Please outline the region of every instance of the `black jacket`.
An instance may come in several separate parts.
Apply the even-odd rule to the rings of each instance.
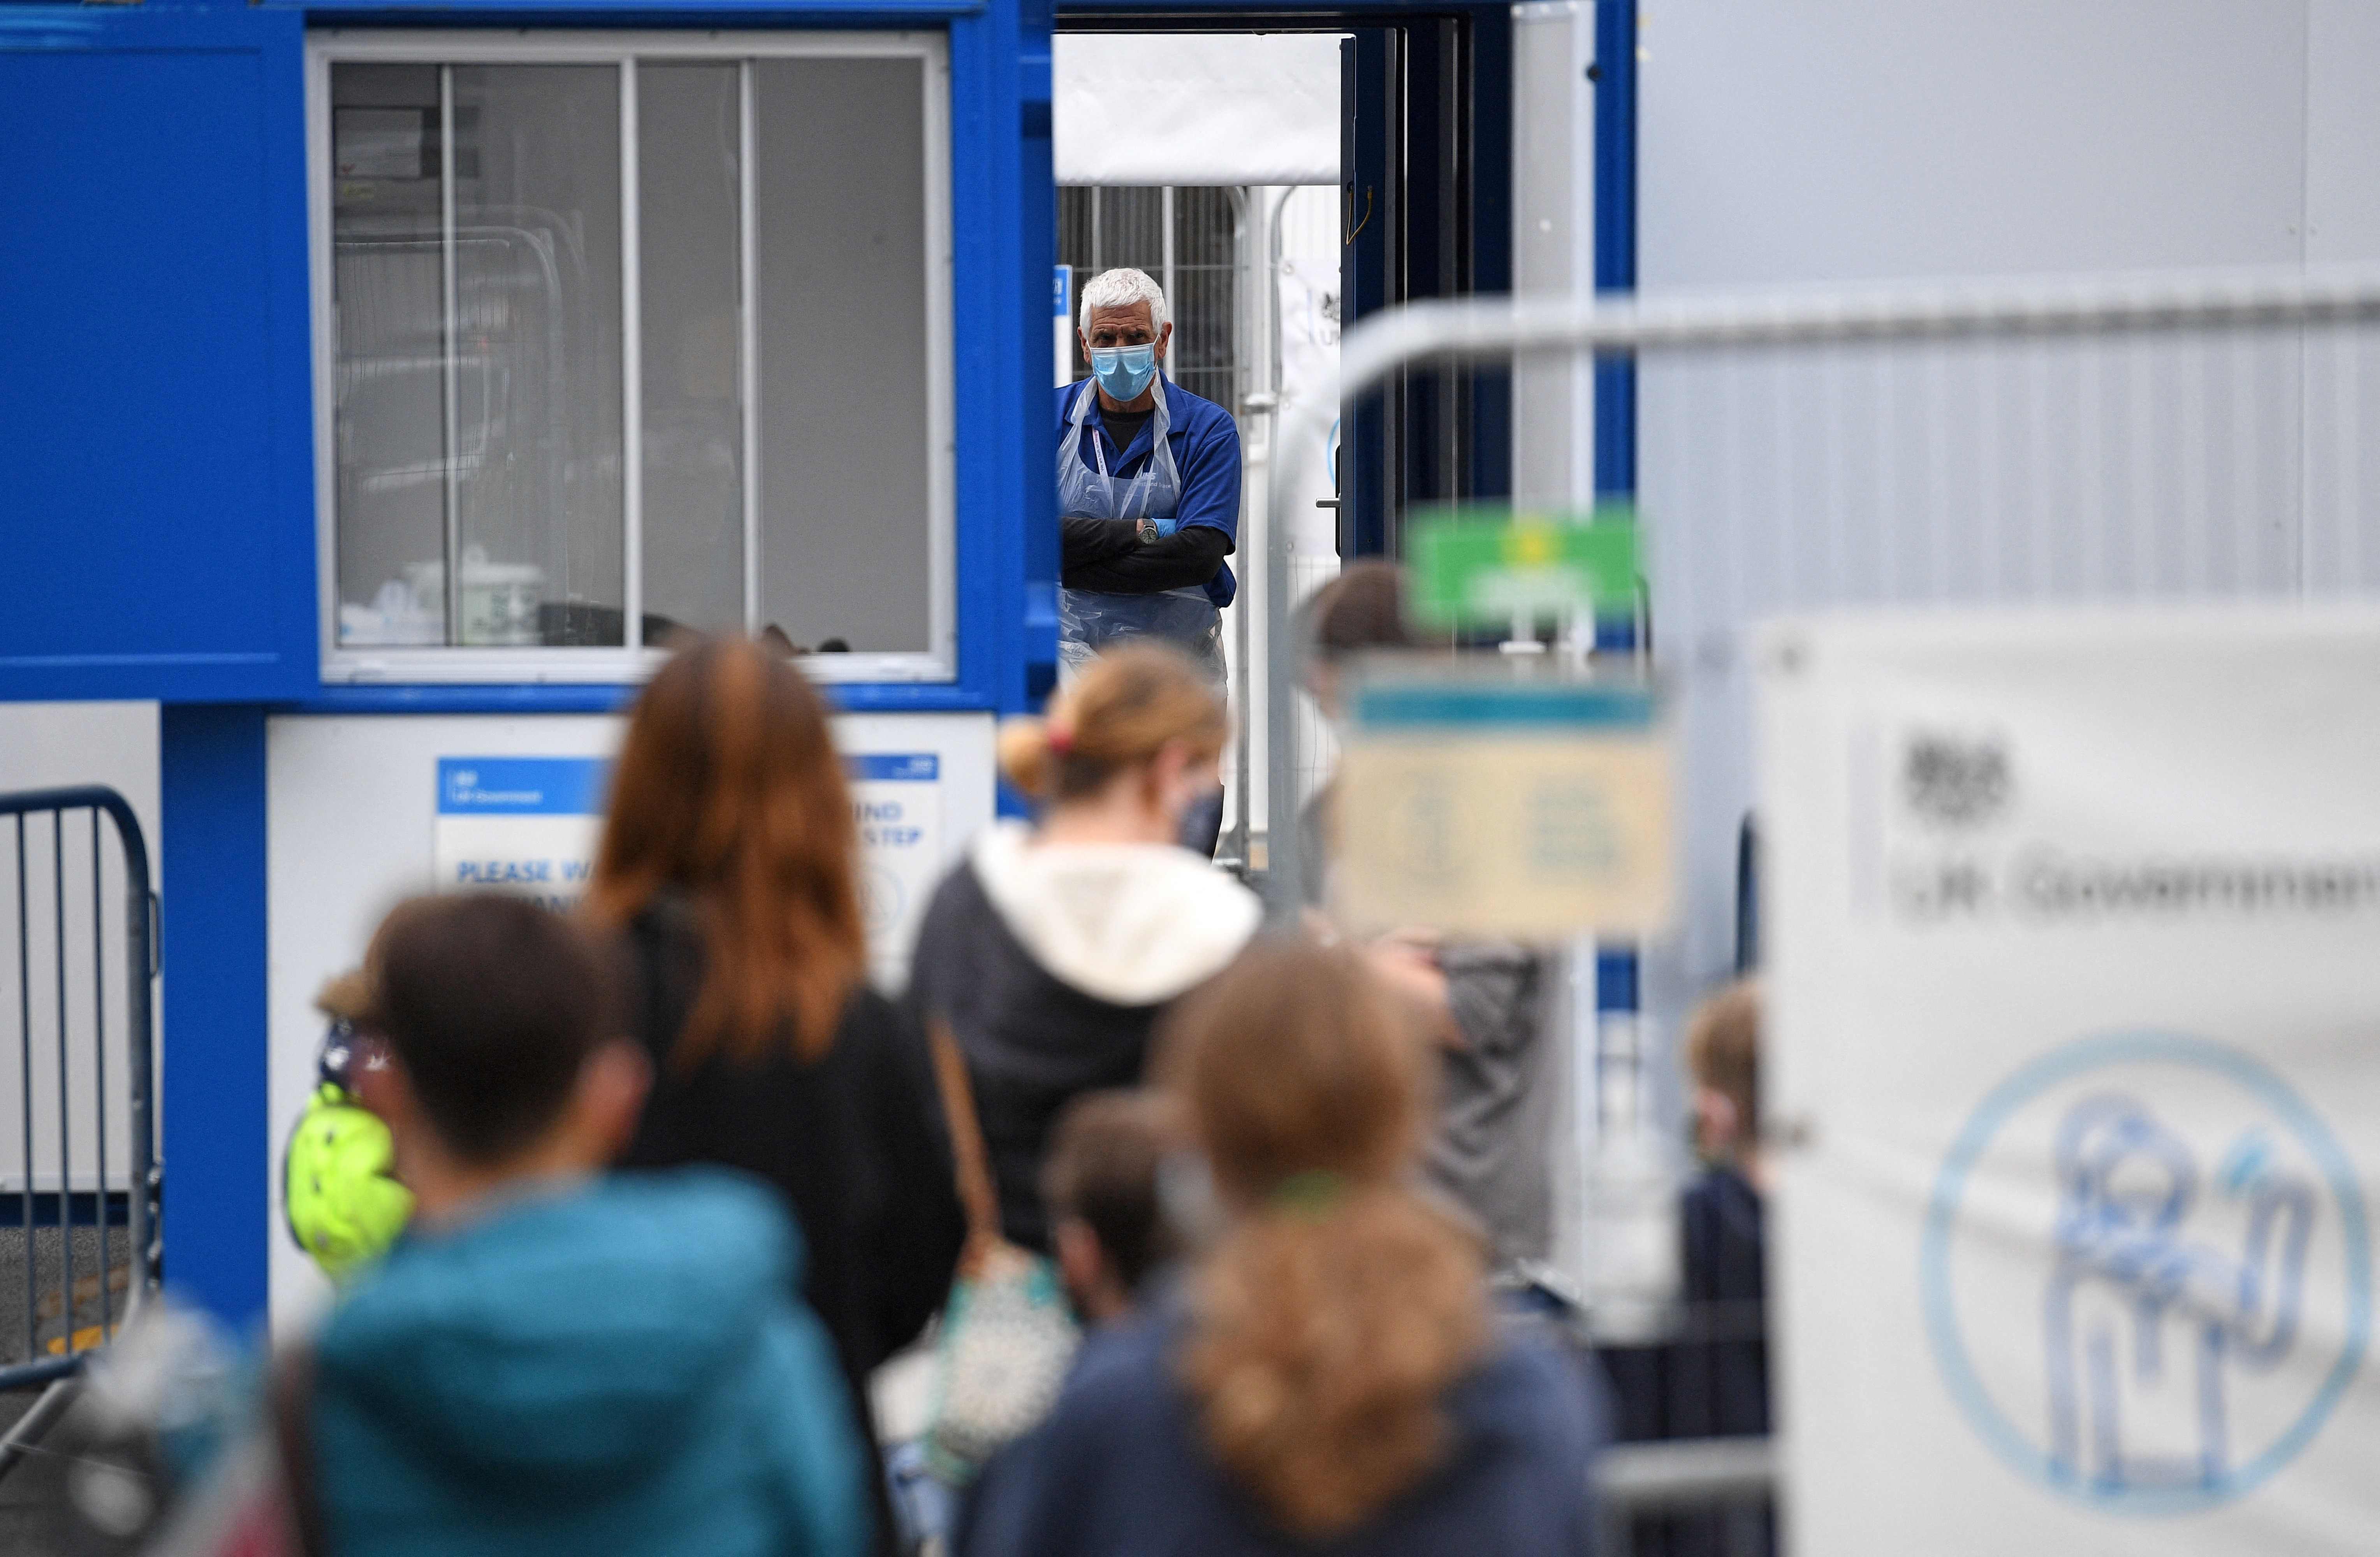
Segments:
[[[986,837],[940,887],[920,926],[905,1008],[913,1024],[946,1020],[964,1055],[1000,1196],[1003,1232],[1013,1241],[1046,1253],[1050,1235],[1038,1185],[1042,1160],[1057,1113],[1082,1092],[1139,1084],[1154,1024],[1174,998],[1229,962],[1253,929],[1260,911],[1252,896],[1186,851],[1155,846],[1028,849],[1014,829]]]
[[[807,1243],[803,1294],[835,1342],[865,1444],[874,1442],[867,1387],[868,1372],[914,1340],[947,1294],[964,1234],[949,1151],[921,1038],[883,997],[864,986],[851,996],[831,1050],[815,1062],[801,1063],[786,1046],[754,1064],[711,1055],[688,1069],[672,1053],[699,988],[703,959],[699,929],[688,904],[666,898],[647,910],[629,928],[635,972],[635,1032],[651,1057],[655,1080],[636,1136],[620,1166],[627,1168],[710,1163],[744,1170],[776,1186],[794,1213]]]
[[[971,866],[962,865],[941,887],[920,928],[907,1006],[918,1025],[937,1016],[949,1022],[966,1058],[975,1104],[999,1189],[1003,1234],[1011,1240],[1046,1254],[1050,1236],[1038,1181],[1055,1116],[1075,1096],[1089,1090],[1135,1086],[1141,1080],[1151,1028],[1163,1005],[1117,1006],[1080,992],[1042,968],[994,911]]]

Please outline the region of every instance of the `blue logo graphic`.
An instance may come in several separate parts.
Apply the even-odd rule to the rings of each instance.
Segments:
[[[601,758],[489,756],[441,758],[438,764],[438,813],[443,815],[600,815],[613,764]]]
[[[2080,1040],[2039,1058],[1991,1092],[1961,1134],[1937,1177],[1923,1240],[1921,1279],[1930,1338],[1946,1383],[1973,1428],[2007,1464],[2034,1480],[2101,1508],[2144,1514],[2185,1513],[2233,1499],[2277,1472],[2314,1438],[2362,1362],[2371,1319],[2369,1232],[2357,1176],[2332,1132],[2283,1080],[2250,1056],[2206,1040],[2168,1033],[2123,1033]],[[2011,1189],[2046,1165],[2055,1182],[2047,1225],[2010,1225]],[[2011,1246],[2041,1249],[2036,1275],[2010,1263]],[[1979,1280],[1988,1288],[1961,1307],[1962,1291]],[[1992,1177],[1989,1212],[1973,1188]]]

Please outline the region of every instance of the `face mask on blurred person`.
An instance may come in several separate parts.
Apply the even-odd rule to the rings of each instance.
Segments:
[[[1118,402],[1130,402],[1147,390],[1157,373],[1155,344],[1092,348],[1090,354],[1094,374],[1101,390]]]

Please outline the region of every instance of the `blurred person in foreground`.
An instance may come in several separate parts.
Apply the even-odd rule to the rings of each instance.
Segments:
[[[1547,960],[1532,947],[1503,940],[1445,940],[1427,930],[1409,928],[1375,938],[1363,948],[1378,972],[1418,1005],[1439,1045],[1439,1111],[1426,1160],[1430,1180],[1479,1221],[1492,1249],[1499,1287],[1551,1303],[1548,1264],[1552,1244],[1551,1135],[1556,1100],[1554,1045],[1544,1041]],[[1415,650],[1423,646],[1406,613],[1403,570],[1390,561],[1352,562],[1306,604],[1307,685],[1328,718],[1342,718],[1347,679],[1358,656],[1371,652]],[[1336,780],[1315,796],[1302,820],[1305,899],[1318,915],[1329,901],[1329,863],[1335,851]]]
[[[314,1348],[308,1429],[325,1548],[342,1557],[487,1553],[858,1553],[867,1542],[858,1455],[827,1336],[792,1295],[800,1243],[766,1189],[712,1171],[631,1179],[599,1176],[635,1127],[650,1068],[606,1009],[611,971],[583,933],[539,907],[508,897],[419,899],[390,914],[370,949],[370,1029],[384,1038],[390,1063],[358,1078],[368,1104],[389,1125],[400,1174],[419,1202],[411,1227],[379,1269],[336,1309]]]
[[[1087,1093],[1067,1105],[1054,1130],[1042,1186],[1060,1272],[1073,1309],[1087,1331],[1111,1326],[1129,1318],[1151,1292],[1179,1250],[1179,1238],[1163,1210],[1160,1179],[1165,1162],[1184,1145],[1179,1109],[1172,1096],[1148,1089]],[[1026,1495],[1034,1485],[1032,1462],[1049,1430],[1046,1423],[996,1453],[967,1490],[951,1544],[955,1551],[1017,1550]]]
[[[1075,1312],[1087,1329],[1107,1325],[1131,1314],[1152,1278],[1177,1254],[1178,1240],[1161,1207],[1160,1175],[1166,1159],[1183,1145],[1179,1109],[1172,1096],[1148,1089],[1087,1093],[1070,1104],[1058,1119],[1041,1183],[1058,1266]]]
[[[1682,1209],[1685,1291],[1694,1338],[1680,1347],[1671,1429],[1676,1436],[1765,1434],[1770,1427],[1766,1346],[1764,1204],[1770,1177],[1761,1136],[1759,1104],[1761,1008],[1757,984],[1739,979],[1705,1002],[1694,1013],[1686,1031],[1685,1057],[1694,1090],[1696,1144],[1705,1166],[1684,1192]]]
[[[1255,1554],[1316,1542],[1339,1554],[1576,1553],[1592,1549],[1589,1462],[1597,1439],[1596,1401],[1578,1359],[1567,1350],[1494,1318],[1476,1240],[1411,1187],[1427,1116],[1430,1057],[1403,1008],[1355,955],[1299,941],[1261,943],[1169,1018],[1160,1066],[1208,1166],[1226,1225],[1171,1295],[1090,1339],[1036,1446],[1003,1542],[978,1541],[967,1557],[1116,1557],[1157,1551]]]
[[[987,830],[938,889],[920,927],[906,1002],[917,1023],[946,1020],[962,1052],[997,1186],[1004,1237],[1039,1254],[1053,1252],[1039,1180],[1051,1125],[1067,1102],[1086,1091],[1133,1086],[1141,1080],[1151,1027],[1169,1004],[1223,968],[1248,941],[1262,915],[1255,896],[1177,841],[1185,812],[1213,786],[1229,728],[1221,702],[1188,659],[1172,647],[1138,641],[1102,653],[1052,699],[1045,718],[1010,719],[1000,732],[1000,763],[1010,782],[1041,807],[1034,827],[1004,823]]]
[[[745,1170],[774,1185],[799,1225],[808,1251],[802,1291],[835,1342],[855,1435],[874,1442],[868,1375],[917,1335],[947,1292],[965,1231],[922,1039],[868,983],[853,807],[822,702],[806,677],[780,655],[746,639],[699,639],[674,656],[646,688],[631,715],[615,774],[589,903],[595,923],[625,937],[632,974],[627,1020],[656,1077],[621,1166],[633,1169],[706,1162]],[[881,1545],[892,1537],[880,1477],[869,1477]]]

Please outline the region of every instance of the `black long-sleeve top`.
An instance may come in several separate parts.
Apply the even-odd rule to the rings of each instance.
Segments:
[[[875,1442],[868,1374],[916,1338],[947,1294],[965,1233],[948,1143],[924,1041],[884,997],[864,986],[851,996],[830,1051],[815,1061],[801,1061],[787,1043],[755,1062],[711,1053],[690,1068],[671,1057],[700,986],[703,959],[700,926],[691,902],[670,896],[649,907],[629,927],[628,943],[637,974],[633,1028],[652,1062],[653,1082],[635,1139],[618,1165],[625,1170],[710,1163],[742,1170],[776,1186],[800,1228],[804,1248],[802,1293],[837,1347],[859,1443]],[[891,1529],[880,1476],[868,1478],[879,1521],[877,1551],[890,1553]]]
[[[1062,581],[1064,587],[1118,594],[1142,594],[1204,585],[1218,573],[1232,547],[1231,537],[1211,525],[1191,525],[1151,542],[1138,539],[1135,519],[1106,519],[1075,515],[1062,520]]]

